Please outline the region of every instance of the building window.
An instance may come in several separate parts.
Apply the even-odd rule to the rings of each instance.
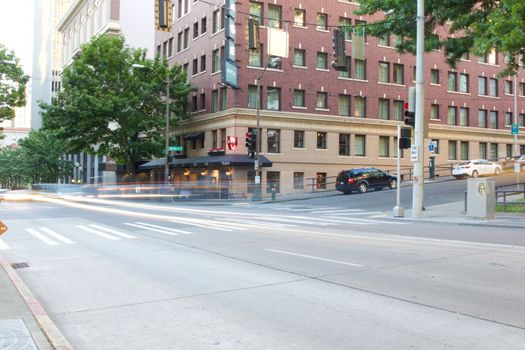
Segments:
[[[321,109],[328,109],[328,94],[325,92],[317,92],[316,101],[316,108]]]
[[[525,114],[521,113],[519,115],[519,126],[521,127],[525,127]]]
[[[276,193],[280,193],[280,172],[271,171],[267,171],[267,183],[266,192],[268,193],[272,193],[272,188],[275,188]]]
[[[379,119],[389,120],[389,100],[387,99],[379,99]]]
[[[294,65],[297,66],[303,67],[306,66],[305,57],[305,50],[303,49],[294,49]]]
[[[193,28],[193,39],[196,39],[199,35],[199,23],[198,21],[194,23]]]
[[[498,95],[498,80],[494,78],[490,78],[489,81],[489,96],[497,97]]]
[[[177,34],[177,52],[178,52],[182,51],[183,43],[183,33],[182,31]],[[160,49],[160,46],[159,47]]]
[[[198,96],[194,95],[192,97],[191,109],[192,107],[192,112],[197,112],[198,108],[198,104],[197,97]]]
[[[487,95],[487,78],[485,77],[478,77],[478,95],[483,95],[483,96]]]
[[[505,112],[505,125],[511,125],[513,122],[513,113],[511,112]]]
[[[173,37],[169,39],[168,44],[168,53],[169,57],[173,56],[173,45],[174,39]]]
[[[270,110],[280,110],[280,106],[281,92],[280,88],[271,87],[267,87],[267,109]]]
[[[281,28],[282,28],[282,10],[281,6],[269,4],[268,7],[268,27]]]
[[[254,109],[258,108],[258,102],[260,106],[260,100],[257,95],[258,90],[256,85],[249,85],[248,90],[248,108],[250,108]]]
[[[340,116],[350,116],[351,104],[350,106],[351,96],[349,95],[339,95],[338,112]]]
[[[220,110],[226,110],[227,108],[228,103],[227,101],[228,89],[225,87],[224,87],[220,89],[220,97],[221,101]]]
[[[365,156],[366,154],[366,136],[364,135],[355,135],[355,146],[354,144],[355,154],[357,156]]]
[[[294,90],[294,97],[293,106],[296,107],[305,107],[305,90],[296,90],[298,89]]]
[[[317,13],[316,20],[316,29],[319,30],[328,30],[328,15],[323,13]]]
[[[389,63],[385,62],[379,62],[379,82],[385,83],[389,83]]]
[[[280,153],[280,130],[272,129],[268,129],[267,132],[267,147],[268,153]]]
[[[438,69],[431,69],[431,84],[436,84],[436,85],[440,84],[440,73]]]
[[[200,97],[200,101],[201,101],[200,105],[200,109],[203,110],[207,109],[206,108],[206,97],[205,93],[202,93]]]
[[[327,133],[325,132],[317,132],[317,149],[326,149],[327,147]]]
[[[378,41],[378,45],[383,46],[391,47],[390,46],[390,35],[388,34],[382,35],[384,36],[379,37]]]
[[[403,85],[404,83],[404,65],[402,64],[393,64],[393,82],[394,84]]]
[[[357,32],[360,33],[355,35],[361,35],[364,33],[364,38],[365,44],[367,41],[367,36],[365,31],[365,27],[367,23],[366,21],[359,20],[355,20],[355,26],[357,29],[358,27]]]
[[[212,74],[218,72],[220,69],[220,56],[219,49],[217,49],[212,51]]]
[[[355,69],[354,74],[354,78],[358,80],[366,80],[366,60],[355,59],[354,63]]]
[[[262,58],[263,48],[261,44],[259,50],[248,50],[248,55],[249,53],[248,60],[248,66],[258,67],[262,67],[262,63],[263,59]]]
[[[359,96],[355,96],[354,99],[354,117],[365,118],[366,116],[366,101],[365,97]]]
[[[202,55],[201,57],[201,61],[200,68],[201,73],[206,71],[206,55]]]
[[[460,116],[459,125],[462,126],[469,126],[469,110],[468,108],[460,107],[459,111],[460,113],[459,118]]]
[[[509,80],[506,80],[505,83],[505,94],[509,94],[512,95],[513,93],[513,82]]]
[[[479,143],[479,157],[482,159],[487,159],[487,143]]]
[[[513,153],[513,145],[511,144],[507,144],[506,147],[506,157],[512,157]]]
[[[440,119],[439,110],[439,105],[437,104],[431,104],[430,118],[433,119]]]
[[[389,144],[390,140],[389,137],[385,136],[380,136],[379,139],[379,157],[389,157],[390,154],[389,149]]]
[[[490,145],[490,160],[494,161],[497,160],[498,156],[498,144],[492,143]]]
[[[201,35],[206,33],[207,31],[207,17],[203,17],[201,20]]]
[[[295,9],[294,18],[294,26],[305,27],[306,25],[306,15],[305,10],[301,9]]]
[[[521,96],[525,96],[525,83],[520,82],[519,85],[519,95]]]
[[[487,126],[487,110],[479,110],[478,113],[478,127],[482,128],[486,128]]]
[[[403,120],[403,114],[404,110],[403,109],[404,101],[398,100],[394,100],[393,103],[393,120],[399,121]]]
[[[351,19],[349,18],[343,17],[339,17],[339,26],[343,33],[345,41],[346,40],[351,40]]]
[[[339,134],[339,155],[344,156],[350,156],[350,134]]]
[[[435,147],[434,148],[434,154],[439,154],[439,140],[434,139],[430,141],[434,142]]]
[[[459,91],[464,93],[468,93],[469,91],[469,75],[467,74],[463,74],[463,73],[459,75]]]
[[[316,68],[319,69],[327,70],[328,68],[327,57],[327,53],[323,52],[317,52],[316,64]]]
[[[456,160],[457,158],[457,142],[455,141],[448,141],[448,160]]]
[[[304,148],[304,131],[300,130],[294,130],[294,148]]]
[[[489,116],[489,118],[490,128],[495,129],[499,128],[498,127],[498,112],[496,111],[490,111]]]
[[[460,159],[463,160],[468,160],[469,158],[469,146],[468,142],[466,142],[462,141],[460,144]]]
[[[457,125],[457,107],[451,106],[448,107],[447,124],[450,125]]]
[[[189,28],[186,28],[183,33],[183,49],[188,49],[189,45]]]
[[[346,70],[344,70],[338,71],[338,76],[344,78],[350,78],[351,66],[351,58],[350,56],[346,56],[345,58],[345,62]]]
[[[293,178],[294,188],[294,189],[298,189],[300,190],[304,189],[304,172],[294,172]]]
[[[213,130],[212,133],[212,149],[217,149],[217,145],[218,139],[217,134],[217,130]]]
[[[197,75],[198,73],[198,68],[199,68],[198,64],[198,60],[196,57],[194,60],[193,58],[192,67],[192,75]]]
[[[263,4],[259,2],[250,1],[249,6],[249,14],[253,17],[258,20],[259,24],[262,25],[263,21]]]
[[[212,93],[212,112],[217,112],[219,108],[219,95],[218,90],[213,90]]]
[[[448,72],[448,91],[457,91],[457,73],[455,72]]]
[[[316,188],[319,189],[326,189],[326,181],[327,173],[322,172],[318,172],[317,174],[316,172]]]

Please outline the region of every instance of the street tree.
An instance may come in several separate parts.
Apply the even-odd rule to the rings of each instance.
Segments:
[[[14,107],[23,107],[26,103],[25,88],[30,76],[25,75],[14,52],[10,51],[2,45],[0,43],[0,123],[6,120],[12,119],[15,115]]]
[[[83,152],[90,154],[106,155],[120,164],[125,164],[129,173],[135,175],[135,163],[140,160],[163,155],[165,114],[165,86],[164,77],[171,82],[170,102],[173,119],[170,124],[174,125],[178,119],[184,117],[187,97],[191,89],[186,80],[186,74],[180,65],[168,66],[165,59],[147,59],[145,50],[126,47],[123,37],[111,35],[103,35],[82,46],[80,53],[63,72],[63,88],[56,98],[49,104],[41,103],[44,128],[56,131],[56,136],[66,143],[68,152],[72,153]],[[140,64],[151,69],[135,69],[133,64]]]
[[[518,0],[483,1],[475,0],[425,0],[425,51],[443,49],[447,58],[447,62],[454,68],[461,57],[470,52],[478,56],[482,56],[495,49],[499,52],[506,54],[507,65],[500,74],[504,76],[513,74],[524,63],[525,55],[525,1]],[[408,52],[415,53],[416,49],[416,25],[417,1],[395,0],[358,0],[360,7],[354,12],[358,15],[373,15],[377,14],[367,26],[367,33],[377,37],[394,34],[405,39],[395,47],[402,53]]]

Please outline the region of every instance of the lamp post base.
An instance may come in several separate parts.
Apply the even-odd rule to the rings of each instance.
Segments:
[[[397,206],[393,208],[393,216],[396,217],[403,217],[405,216],[404,211],[405,211],[403,207],[399,206]]]

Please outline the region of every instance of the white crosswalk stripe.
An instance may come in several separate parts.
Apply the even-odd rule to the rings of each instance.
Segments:
[[[124,225],[130,226],[138,228],[155,232],[157,232],[173,236],[177,236],[179,234],[171,231],[168,231],[164,229],[155,228],[155,227],[146,226],[136,223],[124,223]]]
[[[64,236],[59,234],[48,228],[44,227],[40,227],[40,230],[48,234],[58,240],[66,244],[74,244],[75,242]]]
[[[80,225],[76,225],[76,227],[91,233],[93,233],[103,238],[105,238],[111,240],[120,240],[120,238],[103,232],[101,232],[93,228],[86,226]]]
[[[4,241],[0,239],[0,250],[9,250],[10,248]]]
[[[167,227],[141,222],[134,222],[137,224],[144,225],[142,226],[147,226],[155,228],[162,229],[173,232],[177,233],[186,234],[194,234],[191,232],[183,230]]]
[[[203,228],[212,229],[221,231],[230,232],[234,230],[244,230],[248,229],[240,225],[233,225],[228,222],[221,222],[209,220],[199,219],[181,218],[177,218],[170,221],[188,225],[195,226]]]
[[[286,227],[295,227],[298,225],[293,224],[273,223],[267,221],[265,222],[252,220],[248,220],[236,218],[228,218],[229,221],[239,223],[251,225],[256,226],[277,227],[281,228]],[[216,218],[219,219],[224,219],[222,218]]]
[[[92,224],[88,226],[90,227],[110,233],[124,238],[133,239],[137,238],[137,237],[132,235],[121,232],[114,229],[101,226]]]
[[[36,238],[49,245],[52,246],[53,246],[60,244],[56,242],[47,237],[39,232],[32,228],[26,228],[25,230],[31,234]]]

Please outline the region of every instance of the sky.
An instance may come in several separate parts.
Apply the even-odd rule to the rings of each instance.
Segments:
[[[15,51],[16,56],[20,58],[23,67],[26,74],[30,74],[32,59],[33,18],[34,0],[0,0],[0,43],[9,49]]]

